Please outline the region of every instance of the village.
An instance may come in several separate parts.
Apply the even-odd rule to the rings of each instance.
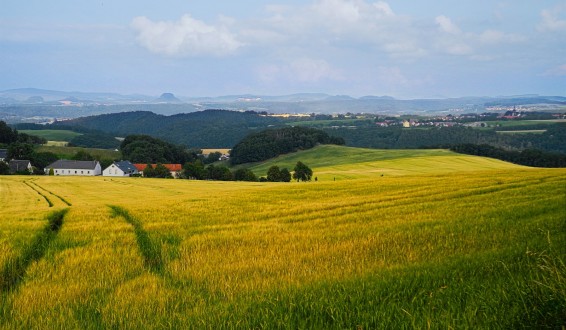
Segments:
[[[44,168],[45,175],[64,176],[101,176],[117,177],[144,176],[143,174],[146,169],[150,165],[154,170],[159,167],[164,167],[169,173],[172,178],[179,178],[182,170],[182,164],[176,164],[134,164],[127,160],[115,161],[105,169],[102,169],[100,162],[96,160],[89,161],[60,159],[56,161]],[[30,174],[34,173],[34,168],[30,160],[25,160],[7,159],[7,149],[0,149],[0,162],[8,166],[10,174]]]

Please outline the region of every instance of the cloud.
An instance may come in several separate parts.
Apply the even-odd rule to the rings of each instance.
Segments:
[[[438,26],[439,26],[440,30],[447,33],[456,35],[461,33],[461,31],[459,27],[453,23],[451,19],[443,15],[442,15],[435,17],[435,21]]]
[[[566,31],[566,19],[558,18],[564,10],[565,10],[566,6],[556,6],[555,8],[542,10],[541,15],[541,20],[536,29],[541,32],[555,32]]]
[[[137,17],[133,19],[131,26],[137,33],[137,39],[138,43],[152,52],[165,55],[182,57],[187,56],[226,56],[234,53],[244,45],[242,42],[223,25],[216,26],[207,24],[201,21],[194,19],[189,15],[183,15],[179,21],[175,22],[154,22],[145,17]]]

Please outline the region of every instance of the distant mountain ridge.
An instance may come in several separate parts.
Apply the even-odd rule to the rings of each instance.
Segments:
[[[321,93],[303,93],[275,96],[268,96],[252,94],[231,95],[215,97],[189,97],[177,96],[170,92],[164,93],[160,96],[124,95],[113,93],[98,93],[70,92],[25,88],[0,91],[0,119],[11,123],[24,122],[43,122],[63,118],[68,119],[103,114],[136,111],[149,111],[159,114],[168,115],[214,109],[222,109],[236,111],[252,111],[274,113],[327,114],[350,113],[370,113],[388,115],[439,115],[469,113],[480,113],[488,111],[506,111],[498,108],[511,107],[524,105],[530,107],[537,106],[545,110],[562,109],[566,104],[566,97],[558,96],[525,95],[488,97],[467,97],[436,99],[415,99],[409,100],[397,99],[390,96],[376,96],[368,95],[357,98],[346,95],[332,95]]]

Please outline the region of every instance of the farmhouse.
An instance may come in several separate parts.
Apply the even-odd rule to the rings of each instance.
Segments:
[[[179,178],[182,170],[182,165],[180,164],[161,164],[164,166],[169,170],[173,178]],[[147,164],[134,164],[134,165],[143,176],[143,172],[147,166]],[[155,168],[157,164],[151,164],[152,168]]]
[[[28,160],[10,160],[9,163],[10,173],[13,174],[23,173],[25,172],[32,173],[33,169],[30,161]]]
[[[45,174],[51,174],[50,171],[53,170],[52,174],[55,175],[78,176],[96,176],[102,174],[100,163],[97,161],[88,161],[66,160],[59,160],[45,167]]]
[[[7,149],[0,149],[0,161],[6,161],[7,157]]]
[[[134,174],[134,175],[139,173],[137,168],[131,162],[127,161],[122,161],[118,162],[115,162],[109,166],[105,169],[104,170],[102,175],[105,176],[113,176],[117,177],[130,176]]]

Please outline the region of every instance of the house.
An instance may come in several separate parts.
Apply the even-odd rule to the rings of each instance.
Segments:
[[[7,149],[0,149],[0,161],[2,161],[6,162],[7,156]]]
[[[169,170],[173,178],[179,178],[182,170],[182,165],[180,164],[161,164],[164,166]],[[134,165],[143,176],[143,172],[147,166],[147,164],[134,164]],[[152,168],[155,168],[157,164],[151,164]]]
[[[45,167],[45,173],[48,174],[58,175],[75,176],[97,176],[102,174],[100,163],[97,161],[88,161],[66,160],[59,160]],[[52,169],[54,172],[50,173]]]
[[[109,166],[105,169],[104,170],[102,174],[104,176],[114,176],[118,177],[129,176],[134,175],[139,173],[137,168],[131,162],[127,161],[121,161],[119,162],[115,162]]]
[[[8,164],[9,164],[10,172],[12,174],[18,174],[26,172],[31,174],[32,172],[33,174],[33,168],[30,161],[28,160],[10,160]]]

